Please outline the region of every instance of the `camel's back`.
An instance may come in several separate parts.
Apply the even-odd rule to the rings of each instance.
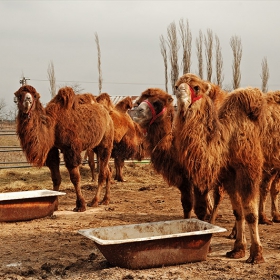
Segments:
[[[97,103],[90,104],[86,103],[84,104],[77,104],[70,108],[61,108],[57,109],[56,134],[59,137],[56,137],[56,144],[57,146],[61,145],[65,146],[70,145],[71,147],[73,141],[76,142],[78,141],[82,146],[83,150],[88,148],[97,146],[99,144],[106,134],[112,134],[113,138],[113,128],[112,121],[107,110],[101,105]],[[50,103],[46,109],[47,110],[53,106]]]

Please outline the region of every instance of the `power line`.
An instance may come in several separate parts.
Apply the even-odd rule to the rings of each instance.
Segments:
[[[137,85],[151,85],[149,84],[158,85],[163,85],[163,83],[158,84],[150,83],[136,83],[120,82],[104,82],[103,80],[103,84],[116,84]],[[98,83],[98,81],[58,81],[56,82],[63,83]],[[31,79],[34,81],[49,82],[49,80],[39,79]]]

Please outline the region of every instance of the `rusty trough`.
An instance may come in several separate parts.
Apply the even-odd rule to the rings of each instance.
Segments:
[[[62,192],[53,191],[49,190],[34,190],[32,191],[24,191],[14,192],[0,193],[0,222],[6,222],[23,221],[46,217],[47,216],[51,216],[56,209],[58,205],[58,196],[66,194]]]
[[[209,249],[211,238],[213,233],[224,232],[226,229],[195,219],[178,220],[157,222],[98,228],[86,229],[82,229],[77,232],[94,241],[96,246],[110,263],[115,266],[132,269],[140,269],[165,266],[170,265],[176,265],[191,262],[196,262],[206,260]]]

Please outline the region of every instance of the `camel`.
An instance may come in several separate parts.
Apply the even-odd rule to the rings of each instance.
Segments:
[[[265,116],[266,106],[261,90],[254,88],[238,89],[232,92],[226,97],[218,110],[214,106],[213,99],[216,93],[212,91],[211,84],[206,82],[203,88],[200,87],[200,79],[192,74],[184,74],[176,83],[176,92],[178,111],[176,120],[175,143],[179,151],[179,161],[188,170],[188,174],[196,186],[203,192],[208,189],[212,189],[222,185],[229,195],[236,220],[236,238],[233,250],[225,255],[230,258],[241,258],[245,256],[246,245],[245,230],[245,220],[248,224],[251,240],[250,255],[246,262],[251,263],[259,263],[264,262],[262,246],[260,240],[258,228],[258,208],[259,188],[263,172],[264,156],[262,148],[262,138],[266,129],[266,121]]]
[[[136,159],[140,162],[144,156],[144,152],[142,146],[142,134],[141,129],[138,124],[133,121],[127,112],[132,108],[132,99],[128,96],[120,101],[115,105],[112,102],[109,95],[106,93],[102,93],[96,97],[96,101],[104,106],[108,111],[113,121],[114,125],[114,137],[113,148],[111,156],[114,160],[114,164],[116,170],[114,179],[120,182],[124,182],[123,171],[124,161],[128,159]],[[92,172],[92,178],[94,181],[94,157],[93,152],[89,152],[89,164],[91,168]]]
[[[184,214],[184,218],[191,218],[191,211],[193,210],[198,218],[204,221],[211,210],[211,200],[207,192],[202,194],[198,192],[196,188],[193,188],[192,182],[189,180],[185,170],[178,160],[178,154],[175,147],[173,131],[174,127],[174,114],[173,97],[161,89],[157,88],[150,88],[141,93],[135,103],[135,107],[129,112],[134,121],[140,125],[145,135],[145,145],[148,155],[150,156],[151,164],[156,172],[162,175],[166,182],[171,186],[175,186],[181,191],[181,202]]]
[[[58,191],[61,183],[61,177],[59,169],[59,149],[63,153],[65,164],[76,192],[76,206],[73,211],[81,212],[86,210],[86,204],[81,190],[79,166],[81,162],[81,152],[88,149],[96,149],[100,162],[100,170],[98,180],[98,186],[96,194],[88,206],[99,206],[102,187],[106,182],[106,191],[103,199],[100,203],[108,204],[110,199],[110,182],[111,174],[108,165],[113,145],[113,123],[106,109],[95,101],[95,98],[91,94],[80,95],[76,95],[71,87],[65,87],[60,89],[55,97],[44,108],[40,101],[40,95],[35,88],[29,85],[24,85],[15,92],[18,107],[17,124],[17,133],[19,137],[21,146],[25,154],[28,161],[34,166],[41,167],[46,164],[50,170],[54,190]]]

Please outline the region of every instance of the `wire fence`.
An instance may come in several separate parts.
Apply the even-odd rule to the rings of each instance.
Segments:
[[[32,167],[32,165],[26,161],[26,158],[21,147],[19,146],[19,142],[18,137],[16,133],[15,128],[7,130],[0,129],[0,169],[26,168],[28,168]],[[145,164],[150,162],[151,161],[147,158],[139,162],[135,160],[128,160],[124,162],[144,163]],[[65,163],[63,159],[61,156],[60,165],[65,165]],[[112,158],[110,162],[113,162]],[[5,138],[5,141],[2,139]],[[10,144],[12,145],[7,145]]]

